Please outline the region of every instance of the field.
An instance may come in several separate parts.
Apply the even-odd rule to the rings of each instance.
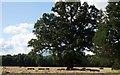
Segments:
[[[100,67],[73,67],[76,69],[91,69],[91,71],[89,70],[82,71],[80,70],[63,70],[67,68],[65,67],[17,67],[3,66],[4,67],[0,67],[2,69],[0,71],[3,73],[115,73],[120,74],[120,70],[111,70],[111,68],[106,68],[100,69]]]

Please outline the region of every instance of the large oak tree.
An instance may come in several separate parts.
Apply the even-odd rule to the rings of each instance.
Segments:
[[[29,46],[33,47],[32,51],[38,53],[48,52],[54,55],[57,61],[58,59],[59,63],[63,64],[68,67],[67,68],[67,69],[71,69],[78,64],[80,64],[82,58],[85,54],[84,51],[86,50],[90,50],[90,48],[93,44],[92,39],[95,33],[95,30],[98,24],[97,21],[98,14],[99,10],[93,5],[89,6],[85,1],[82,6],[80,2],[57,2],[53,8],[52,9],[53,13],[44,13],[42,17],[35,23],[33,32],[36,36],[38,38],[34,39],[31,39],[29,42]]]

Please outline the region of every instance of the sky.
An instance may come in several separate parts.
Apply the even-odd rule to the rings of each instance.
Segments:
[[[30,39],[35,38],[35,36],[32,32],[34,25],[38,19],[40,19],[41,16],[42,18],[42,14],[45,13],[51,13],[51,9],[54,5],[56,3],[52,1],[46,2],[43,1],[39,2],[28,2],[30,1],[24,2],[25,1],[21,2],[13,2],[15,1],[11,2],[4,1],[0,2],[0,16],[3,16],[1,17],[0,18],[0,35],[1,33],[0,38],[0,55],[4,55],[9,54],[13,55],[15,54],[22,53],[26,54],[31,51],[31,48],[26,46],[28,45],[27,44]],[[107,2],[102,1],[100,2],[88,1],[89,4],[92,5],[94,4],[97,8],[101,9],[105,9],[105,7],[107,4]]]

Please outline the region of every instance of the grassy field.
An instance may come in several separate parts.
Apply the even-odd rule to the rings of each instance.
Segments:
[[[99,67],[95,67],[97,68],[93,67],[90,69],[96,69],[100,70],[101,73],[116,73],[120,74],[120,70],[113,70],[110,68],[99,69]]]
[[[93,71],[85,70],[87,71],[73,70],[68,71],[70,70],[63,70],[61,69],[66,69],[66,67],[16,67],[5,66],[1,67],[3,69],[1,70],[2,72],[3,73],[7,72],[12,73],[115,73],[120,74],[120,70],[111,70],[111,68],[108,68],[100,69],[100,67],[75,67],[73,68],[80,69],[84,68],[88,69],[99,70],[99,72],[97,71]]]

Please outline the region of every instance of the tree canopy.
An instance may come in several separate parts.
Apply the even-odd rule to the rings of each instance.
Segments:
[[[114,66],[113,64],[113,68],[116,69],[120,69],[120,2],[109,2],[109,3],[106,8],[106,13],[101,15],[99,22],[100,20],[99,25],[97,31],[93,39],[93,40],[95,43],[94,50],[96,54],[97,55],[102,58],[107,59],[105,60],[109,60],[109,62],[111,62],[115,64]]]
[[[68,69],[69,69],[78,64],[81,60],[84,55],[84,51],[86,50],[90,50],[90,48],[93,44],[92,39],[95,33],[95,30],[98,24],[97,19],[99,11],[95,6],[91,5],[92,6],[88,5],[85,1],[82,5],[80,2],[57,2],[53,8],[52,9],[53,13],[44,13],[42,17],[35,23],[33,32],[36,36],[37,37],[36,39],[32,39],[28,42],[29,46],[33,47],[32,51],[38,53],[48,52],[55,56],[56,58],[59,62],[62,61],[61,63],[68,67]]]

